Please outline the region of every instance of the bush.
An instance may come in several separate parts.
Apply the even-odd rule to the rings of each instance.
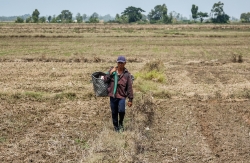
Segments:
[[[244,56],[240,55],[238,57],[238,62],[241,63],[243,62],[243,57]]]
[[[151,70],[153,71],[145,72],[139,72],[134,75],[136,76],[134,77],[139,78],[139,77],[146,80],[150,80],[162,83],[163,82],[165,82],[165,75],[161,72],[155,71],[157,70]]]
[[[24,23],[24,19],[23,19],[19,17],[17,17],[17,21],[16,19],[15,23]]]
[[[27,17],[29,18],[26,18],[26,23],[31,23],[32,22],[32,18],[31,17]]]
[[[136,78],[135,87],[140,91],[145,93],[149,91],[154,92],[158,92],[159,85],[157,84],[161,83],[165,83],[166,79],[165,73],[165,68],[164,64],[160,61],[152,61],[145,64],[140,72],[135,73],[134,76]],[[163,95],[158,95],[161,96]]]
[[[144,66],[142,71],[151,71],[156,70],[158,72],[163,72],[165,68],[164,64],[162,64],[164,63],[158,60],[154,61],[152,61],[145,64],[145,66]]]
[[[40,18],[39,21],[41,23],[45,23],[46,22],[46,18],[44,16]]]
[[[141,78],[145,80],[149,80],[158,82],[162,83],[165,82],[165,76],[164,71],[165,67],[163,63],[160,61],[152,61],[147,63],[146,63],[142,70],[139,72],[135,74],[135,78]]]

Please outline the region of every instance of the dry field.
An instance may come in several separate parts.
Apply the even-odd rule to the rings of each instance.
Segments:
[[[250,49],[250,25],[122,25],[98,24],[94,25],[64,24],[0,24],[0,162],[119,162],[198,162],[208,162],[212,163],[223,162],[247,163],[250,159]],[[125,133],[116,133],[112,130],[111,115],[109,105],[109,98],[95,98],[93,91],[93,86],[91,82],[91,74],[96,71],[105,71],[111,66],[115,65],[115,61],[118,55],[125,55],[128,60],[126,67],[137,77],[134,82],[135,99],[133,107],[127,109],[125,121]],[[150,63],[155,68],[161,69],[158,75],[155,70],[147,80],[142,79],[143,75],[149,73],[147,67]]]

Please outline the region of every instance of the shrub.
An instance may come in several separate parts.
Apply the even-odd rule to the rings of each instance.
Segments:
[[[159,72],[163,72],[165,68],[164,64],[162,64],[164,63],[158,60],[154,61],[152,61],[145,64],[145,66],[144,66],[142,71],[150,71],[155,70]]]
[[[139,78],[139,77],[146,80],[150,80],[162,83],[163,82],[165,82],[165,75],[161,72],[159,72],[155,70],[147,72],[139,72],[134,75],[136,76],[134,77]]]
[[[244,56],[240,55],[238,57],[238,62],[241,63],[243,62],[243,57]]]
[[[235,62],[233,63],[237,62],[237,58],[235,54],[232,56],[232,62]]]
[[[26,23],[31,23],[32,22],[32,18],[31,17],[27,17],[29,18],[26,18]]]
[[[238,60],[237,57],[234,53],[232,57],[232,62],[236,63],[234,62],[242,63],[243,61],[243,56],[241,55],[242,54],[238,55]]]
[[[24,23],[24,19],[23,19],[19,17],[18,16],[15,22],[16,23]]]
[[[163,63],[160,61],[153,61],[146,63],[142,70],[140,70],[142,71],[135,74],[135,78],[141,78],[146,80],[150,80],[162,83],[165,82],[165,76],[164,71],[165,67]]]

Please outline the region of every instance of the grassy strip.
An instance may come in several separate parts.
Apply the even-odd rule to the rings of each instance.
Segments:
[[[136,82],[135,83],[135,88],[144,93],[150,92],[152,93],[154,97],[163,98],[171,98],[171,93],[170,93],[166,90],[160,90],[161,86],[161,85],[166,83],[166,76],[164,72],[165,71],[165,67],[163,63],[160,61],[152,61],[145,64],[141,71],[135,73]]]
[[[153,71],[145,72],[137,72],[135,75],[136,78],[141,78],[145,80],[150,80],[155,81],[160,83],[164,83],[166,81],[165,76],[166,75],[161,72],[156,71],[158,70],[151,70]]]
[[[15,101],[16,100],[28,100],[41,102],[51,100],[74,100],[78,98],[84,98],[82,99],[90,98],[94,95],[91,94],[90,96],[90,93],[87,93],[81,96],[78,96],[76,93],[72,92],[64,92],[56,94],[51,95],[51,94],[46,93],[42,92],[36,92],[28,91],[23,93],[17,92],[12,94],[8,93],[0,93],[0,99],[5,100]]]

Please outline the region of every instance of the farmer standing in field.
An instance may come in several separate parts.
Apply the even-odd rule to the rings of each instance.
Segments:
[[[126,58],[123,56],[119,56],[117,60],[117,66],[113,67],[111,67],[108,74],[104,77],[104,81],[109,84],[108,89],[108,96],[110,96],[110,105],[112,113],[112,118],[115,132],[120,132],[124,131],[123,121],[125,116],[125,111],[126,99],[128,96],[128,102],[127,104],[130,108],[132,105],[133,95],[132,80],[131,75],[127,69],[125,68],[126,62]],[[119,116],[119,120],[118,122],[118,118]]]

